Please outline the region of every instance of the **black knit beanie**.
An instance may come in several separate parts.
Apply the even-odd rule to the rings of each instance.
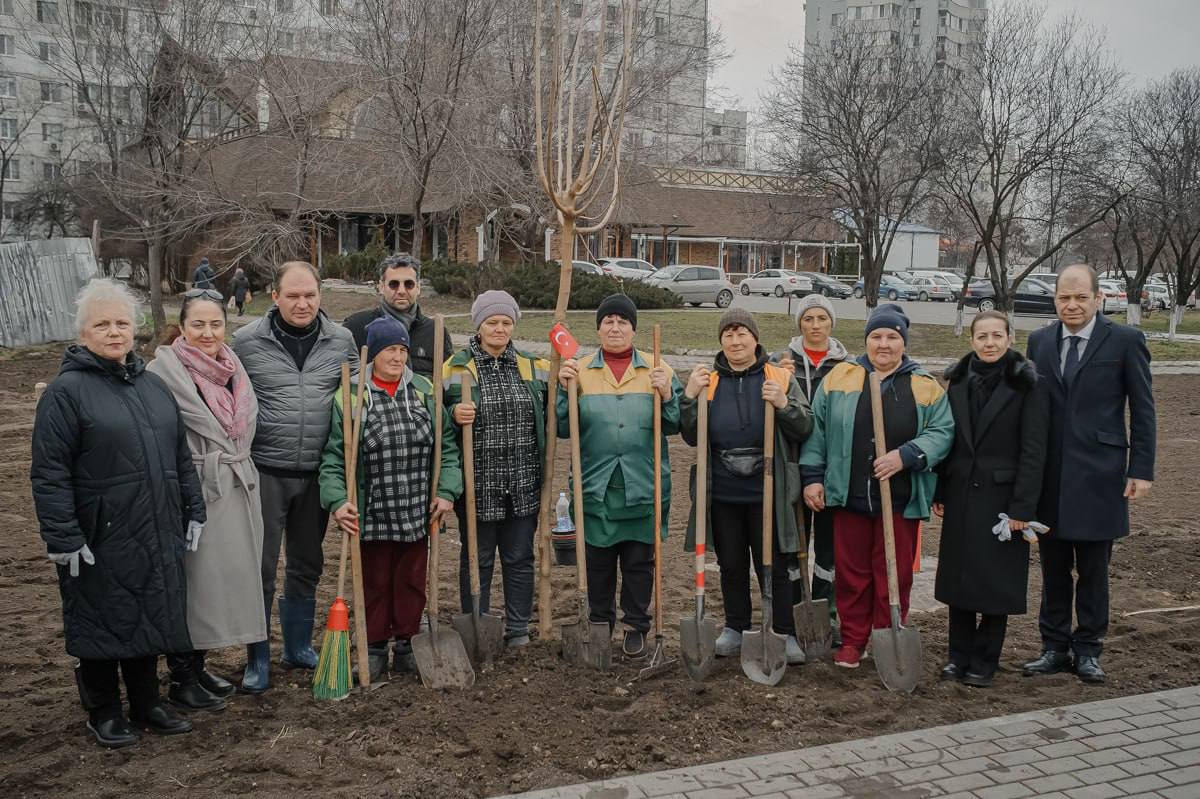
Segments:
[[[623,294],[613,294],[601,301],[596,313],[596,324],[598,329],[604,317],[611,315],[617,315],[628,320],[636,332],[637,325],[637,308],[629,297]]]

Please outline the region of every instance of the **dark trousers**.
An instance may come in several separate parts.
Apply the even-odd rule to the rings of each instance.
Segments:
[[[606,548],[586,544],[586,565],[588,584],[589,622],[607,622],[612,629],[616,623],[616,590],[619,564],[622,585],[620,601],[623,624],[643,633],[649,632],[651,619],[649,610],[653,592],[654,545],[626,539]]]
[[[426,583],[428,556],[428,539],[424,537],[415,542],[360,541],[364,600],[366,606],[367,638],[370,643],[386,642],[394,638],[406,640],[418,633],[426,601]]]
[[[527,634],[532,611],[534,584],[534,559],[533,538],[538,516],[513,517],[510,512],[504,520],[477,523],[478,563],[480,586],[480,613],[487,613],[490,607],[490,591],[497,549],[501,561],[506,633],[509,638]],[[461,609],[464,614],[472,612],[465,516],[460,514],[460,533],[461,547],[459,576]]]
[[[760,591],[763,585],[762,544],[762,504],[735,504],[713,501],[710,506],[713,541],[720,569],[720,580],[725,613],[725,626],[741,632],[752,628],[752,606],[749,575],[752,568],[758,579]],[[795,634],[792,607],[792,587],[776,536],[772,535],[773,548],[771,581],[773,598],[772,615],[772,627],[776,633],[787,635]]]
[[[812,572],[811,593],[813,600],[828,600],[831,618],[836,618],[836,604],[834,588],[835,565],[834,560],[834,511],[828,509],[819,513],[814,513],[806,508],[804,514],[807,535],[812,543]],[[794,600],[799,602],[801,588],[798,584],[792,586]]]
[[[844,645],[856,646],[860,651],[866,646],[872,629],[890,628],[890,611],[882,516],[871,516],[839,509],[835,514],[836,533],[834,538],[837,576],[835,589]],[[893,517],[901,622],[907,618],[913,574],[916,534],[919,521],[904,518],[901,513],[893,513]]]
[[[157,656],[114,660],[80,659],[77,671],[77,681],[82,703],[88,709],[90,717],[94,723],[122,716],[122,707],[118,676],[118,667],[125,683],[131,716],[144,718],[159,702],[159,686],[157,674]]]
[[[235,300],[236,307],[238,316],[242,316],[244,313],[244,307],[245,303],[244,300]]]
[[[949,661],[972,673],[990,677],[994,675],[998,667],[1006,631],[1008,615],[977,614],[973,611],[949,607]]]
[[[283,477],[262,472],[260,476],[261,503],[264,526],[262,562],[262,581],[268,620],[276,588],[276,573],[281,547],[286,546],[284,597],[301,601],[313,599],[323,568],[323,541],[330,514],[321,507],[317,473],[294,477]]]
[[[1060,652],[1072,651],[1079,656],[1100,656],[1109,618],[1109,593],[1108,570],[1112,549],[1112,541],[1064,541],[1055,539],[1052,535],[1039,539],[1043,584],[1039,623],[1044,649]],[[1076,626],[1072,632],[1072,602],[1075,610]]]

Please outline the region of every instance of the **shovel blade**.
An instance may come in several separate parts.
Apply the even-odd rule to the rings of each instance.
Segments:
[[[743,632],[740,658],[743,671],[752,681],[769,686],[777,685],[786,672],[786,638],[771,631]]]
[[[715,642],[718,635],[715,622],[708,618],[696,619],[695,614],[680,618],[680,641],[681,659],[690,678],[697,683],[703,681],[711,671],[715,661]]]
[[[897,624],[889,628],[873,630],[871,634],[871,648],[877,671],[884,685],[888,690],[910,693],[914,690],[920,678],[921,662],[921,644],[918,629],[911,627],[904,627]]]
[[[806,661],[810,662],[823,659],[828,656],[832,649],[832,629],[827,599],[799,602],[793,606],[793,618],[798,642],[805,652]]]
[[[471,662],[477,664],[489,664],[501,656],[504,650],[504,618],[490,614],[478,614],[467,613],[454,615],[451,622],[454,629],[460,636]]]
[[[421,680],[424,686],[431,689],[460,688],[469,688],[475,683],[475,676],[462,639],[456,631],[443,629],[436,632],[421,632],[410,640]]]
[[[562,625],[561,630],[563,645],[563,657],[569,663],[586,665],[601,671],[608,671],[611,666],[611,633],[607,623],[592,623],[583,618],[576,622]]]

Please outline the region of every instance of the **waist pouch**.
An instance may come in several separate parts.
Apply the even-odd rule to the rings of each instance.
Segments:
[[[734,476],[746,478],[757,476],[762,474],[764,470],[763,448],[751,447],[717,450],[717,455],[724,469]]]

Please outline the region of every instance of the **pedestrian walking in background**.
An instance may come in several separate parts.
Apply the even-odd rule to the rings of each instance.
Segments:
[[[974,316],[970,328],[972,352],[946,371],[947,391],[955,425],[955,441],[947,458],[939,466],[933,513],[943,518],[934,596],[949,606],[949,657],[940,677],[978,687],[989,687],[998,668],[1009,615],[1025,614],[1030,546],[1020,533],[1036,518],[1042,483],[1049,421],[1048,396],[1033,364],[1012,348],[1013,335],[1006,315],[988,310]],[[1003,541],[993,530],[1002,514],[1007,515],[1011,538]]]
[[[203,537],[193,537],[184,559],[188,587],[187,600],[188,628],[194,650],[167,656],[172,678],[168,697],[178,706],[195,710],[221,710],[235,686],[205,669],[207,650],[252,644],[267,638],[263,601],[261,570],[263,530],[258,474],[249,452],[257,424],[258,403],[246,372],[225,339],[227,309],[220,295],[213,289],[192,289],[184,295],[177,327],[171,325],[147,370],[163,379],[178,404],[203,495],[207,518]]]
[[[490,609],[489,595],[497,550],[501,561],[505,612],[505,639],[509,647],[528,645],[534,586],[534,537],[540,504],[545,443],[545,416],[549,362],[514,348],[512,341],[515,323],[521,317],[517,303],[506,291],[486,291],[472,304],[471,317],[476,331],[465,348],[454,354],[444,365],[444,381],[447,409],[457,426],[473,424],[478,555],[481,615]],[[456,506],[462,543],[459,574],[462,613],[472,612],[464,506],[461,502]],[[462,382],[467,373],[473,384],[470,396],[463,397]]]
[[[216,276],[215,272],[210,265],[207,257],[203,257],[193,273],[193,288],[204,289],[213,289]]]
[[[602,300],[595,315],[601,349],[583,363],[574,358],[564,361],[559,374],[561,388],[557,400],[558,437],[569,438],[567,391],[570,381],[578,381],[580,442],[584,501],[589,620],[615,627],[618,566],[620,571],[622,621],[626,628],[622,648],[625,655],[637,659],[647,654],[646,637],[651,621],[649,609],[653,588],[654,558],[653,391],[661,398],[662,460],[661,464],[662,520],[668,519],[671,490],[670,460],[666,437],[679,431],[679,400],[683,390],[668,364],[653,368],[651,356],[633,348],[637,322],[637,307],[626,295],[616,294]],[[656,533],[666,538],[666,525]]]
[[[231,282],[231,290],[237,311],[237,316],[243,316],[246,303],[252,301],[249,280],[243,269],[239,266],[236,270]]]
[[[709,508],[698,508],[693,504],[686,548],[693,549],[696,514],[707,513],[720,568],[720,578],[726,625],[716,642],[716,654],[724,658],[739,654],[743,632],[752,628],[752,608],[749,573],[752,568],[761,583],[763,578],[763,495],[765,402],[775,407],[773,562],[782,564],[785,552],[793,556],[800,549],[795,506],[801,495],[800,475],[796,463],[799,447],[813,426],[808,403],[797,381],[787,369],[769,363],[767,352],[758,341],[759,329],[752,315],[741,308],[725,311],[717,327],[721,349],[711,370],[699,365],[692,371],[680,403],[680,430],[685,443],[697,446],[698,398],[706,392],[709,403],[709,475],[693,474],[693,480],[708,480]],[[773,632],[785,636],[788,664],[804,663],[804,653],[795,636],[791,582],[785,568],[772,569]]]
[[[340,392],[335,394],[329,436],[322,455],[320,471],[321,505],[333,515],[342,529],[361,538],[364,596],[371,682],[379,681],[387,674],[390,642],[394,642],[393,671],[403,672],[417,669],[410,641],[417,634],[425,606],[429,524],[438,523],[463,491],[459,453],[450,419],[443,417],[441,470],[435,498],[430,502],[434,442],[434,400],[432,383],[408,368],[409,334],[402,322],[383,316],[368,325],[368,360],[360,379],[365,380],[364,415],[358,441],[357,507],[348,501],[343,429],[344,401]]]
[[[193,726],[161,701],[156,668],[158,655],[192,652],[186,621],[187,589],[184,560],[189,541],[199,538],[207,517],[180,410],[160,377],[147,373],[144,361],[133,352],[136,302],[125,286],[109,279],[94,279],[77,296],[79,343],[67,347],[59,373],[38,402],[32,440],[31,482],[38,523],[50,560],[56,564],[62,601],[66,653],[78,658],[77,679],[81,700],[88,713],[88,728],[103,747],[120,748],[138,742],[131,725],[158,734],[188,733]],[[130,710],[127,718],[121,702],[118,673],[125,683]]]
[[[1108,569],[1114,541],[1129,533],[1128,502],[1147,496],[1153,480],[1156,449],[1156,420],[1148,351],[1142,331],[1116,323],[1098,313],[1102,299],[1098,277],[1086,263],[1062,269],[1056,286],[1055,303],[1059,321],[1031,333],[1026,353],[1043,377],[1049,394],[1050,420],[1044,483],[1038,510],[1039,520],[1052,528],[1039,540],[1043,582],[1039,622],[1043,651],[1039,658],[1024,665],[1027,676],[1071,670],[1085,683],[1103,683],[1107,677],[1099,664],[1109,617]],[[1077,622],[1072,630],[1072,604]]]
[[[806,505],[815,512],[835,508],[834,539],[837,578],[835,588],[843,643],[834,656],[836,666],[857,668],[872,630],[890,627],[882,513],[891,513],[894,521],[896,562],[905,565],[914,562],[918,523],[928,517],[936,482],[933,470],[951,449],[955,426],[945,393],[937,381],[906,354],[909,322],[902,309],[893,303],[876,307],[865,324],[866,354],[838,365],[822,380],[811,405],[815,424],[800,459]],[[871,402],[867,383],[870,372],[880,373],[887,455],[876,459]],[[911,568],[898,569],[902,622],[907,616],[912,578]],[[881,508],[879,480],[890,479],[892,508]]]
[[[286,545],[286,578],[279,606],[283,645],[281,667],[315,669],[318,659],[311,646],[316,590],[323,568],[322,544],[329,517],[321,505],[318,475],[322,452],[329,435],[332,401],[340,386],[342,363],[349,361],[355,373],[359,364],[351,334],[322,312],[319,274],[310,263],[296,261],[283,263],[276,272],[273,304],[261,318],[238,330],[232,347],[249,376],[259,403],[258,423],[251,454],[259,472],[264,530],[261,572],[269,638],[269,619],[276,589],[276,573],[281,546]],[[269,686],[269,639],[249,645],[248,664],[241,686],[247,692],[261,692]]]

